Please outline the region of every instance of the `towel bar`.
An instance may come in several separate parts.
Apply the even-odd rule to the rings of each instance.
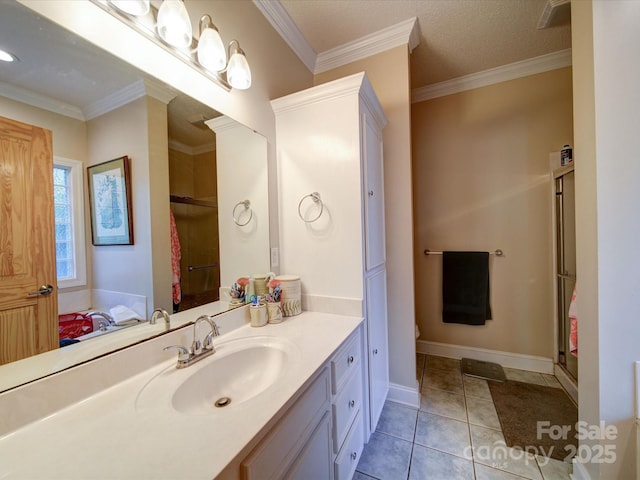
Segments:
[[[441,251],[432,251],[428,249],[424,249],[424,255],[441,255],[444,253]],[[500,249],[496,249],[495,251],[489,252],[487,252],[491,255],[499,256],[503,256],[504,252]]]

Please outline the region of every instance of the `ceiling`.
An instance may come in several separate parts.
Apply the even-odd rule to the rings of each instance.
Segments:
[[[569,48],[571,44],[569,0],[279,0],[282,6],[316,54],[330,50],[411,18],[417,16],[420,32],[420,42],[411,55],[411,88],[418,88]],[[537,24],[547,6],[556,5],[548,28],[537,29]]]
[[[139,70],[36,14],[13,0],[0,0],[0,48],[10,51],[18,57],[20,61],[9,64],[0,61],[0,94],[28,103],[61,112],[80,119],[91,118],[91,112],[103,103],[104,99],[122,92],[143,81],[159,83]],[[196,120],[213,118],[221,114],[176,91],[176,97],[168,105],[168,127],[170,140],[188,148],[200,148],[208,146],[215,142],[215,134]]]

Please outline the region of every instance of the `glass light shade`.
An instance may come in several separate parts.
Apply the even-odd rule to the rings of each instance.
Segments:
[[[157,19],[157,31],[162,40],[171,45],[180,48],[184,48],[190,46],[192,41],[192,29],[190,20],[185,6],[182,0],[164,0],[158,12]]]
[[[242,90],[247,89],[251,86],[251,73],[248,62],[242,50],[238,48],[231,56],[227,70],[227,79],[230,85],[234,88]]]
[[[110,0],[110,3],[120,10],[128,14],[135,16],[142,16],[147,14],[149,10],[150,6],[150,0]]]
[[[208,27],[201,32],[198,43],[197,54],[198,62],[209,71],[216,72],[222,71],[225,68],[227,59],[226,56],[226,50],[218,31],[214,28]]]

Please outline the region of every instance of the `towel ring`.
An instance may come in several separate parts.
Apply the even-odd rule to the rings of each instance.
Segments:
[[[313,193],[305,195],[300,201],[298,207],[298,213],[300,218],[306,223],[312,223],[318,220],[322,214],[324,209],[324,206],[319,193],[314,191]],[[320,205],[320,211],[317,216],[312,219],[306,219],[301,212],[301,208],[304,201],[310,197],[313,201],[313,202]]]
[[[250,202],[248,199],[237,203],[234,207],[232,214],[233,220],[236,225],[242,227],[247,225],[251,220],[253,215],[253,211],[250,207]],[[236,212],[239,206],[244,206],[244,211],[249,210],[250,215],[246,222],[242,223],[240,222],[239,217],[236,216]],[[242,212],[239,213],[242,214]]]

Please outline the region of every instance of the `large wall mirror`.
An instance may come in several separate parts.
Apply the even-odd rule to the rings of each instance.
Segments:
[[[147,321],[155,306],[176,312],[174,328],[195,320],[195,313],[219,314],[227,309],[227,302],[218,295],[237,277],[269,271],[269,218],[267,168],[267,143],[264,137],[216,111],[215,106],[205,105],[191,98],[188,91],[177,91],[65,30],[13,0],[0,0],[0,48],[9,50],[19,58],[14,64],[0,64],[0,117],[52,130],[54,165],[80,165],[83,211],[71,216],[85,222],[77,242],[85,262],[82,274],[68,282],[58,282],[58,309],[60,314],[125,305]],[[127,155],[130,164],[134,245],[93,246],[90,225],[87,167]],[[0,366],[0,392],[165,332],[161,321],[156,326],[144,323],[105,335],[89,335],[69,345]],[[1,344],[10,346],[17,341],[5,325],[0,311]],[[180,244],[180,272],[172,271],[171,253]],[[245,200],[249,200],[251,220],[245,224],[244,210]],[[180,288],[180,298],[174,295],[176,283]]]

